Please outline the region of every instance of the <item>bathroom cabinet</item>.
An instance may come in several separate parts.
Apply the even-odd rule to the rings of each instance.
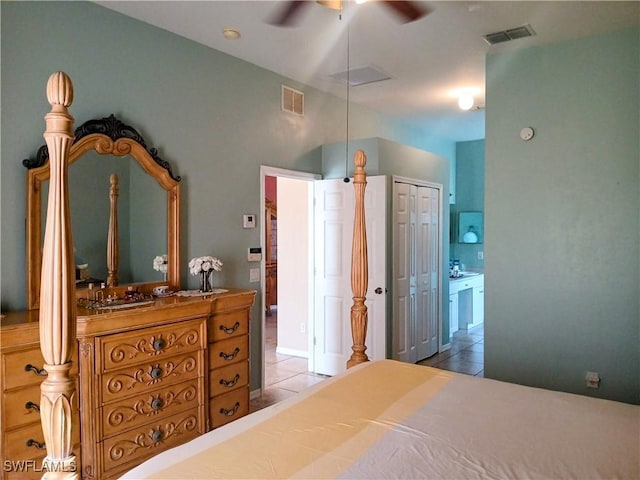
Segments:
[[[484,322],[484,274],[469,276],[464,276],[460,278],[450,279],[449,286],[450,312],[450,336],[459,329],[464,330],[477,326]]]

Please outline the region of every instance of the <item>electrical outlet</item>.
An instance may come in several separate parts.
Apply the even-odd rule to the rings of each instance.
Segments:
[[[478,251],[477,254],[477,258],[478,260],[482,260],[484,259],[484,255],[483,251]]]
[[[304,334],[305,332],[306,334],[306,324],[304,323],[300,323],[300,333]]]
[[[597,372],[587,372],[585,378],[586,382],[586,386],[589,388],[598,389],[599,387],[600,380],[599,373]]]

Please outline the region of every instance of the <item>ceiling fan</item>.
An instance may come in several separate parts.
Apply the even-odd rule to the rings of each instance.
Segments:
[[[407,23],[415,21],[429,14],[430,10],[420,2],[404,0],[381,0],[376,3],[381,3],[395,14],[400,19],[401,23]],[[294,0],[283,2],[284,6],[271,18],[267,22],[276,26],[293,26],[297,21],[300,15],[306,8],[314,3],[307,0]],[[316,0],[316,3],[328,8],[341,11],[343,7],[343,0]]]

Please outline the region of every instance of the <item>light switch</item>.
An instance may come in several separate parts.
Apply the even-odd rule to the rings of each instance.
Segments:
[[[253,283],[261,281],[260,280],[260,268],[251,268],[250,271],[250,277],[249,281]]]
[[[243,217],[243,228],[255,228],[256,224],[255,223],[255,215],[251,214],[244,214]]]

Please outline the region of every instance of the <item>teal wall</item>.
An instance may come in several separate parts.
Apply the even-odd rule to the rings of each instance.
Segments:
[[[514,52],[487,56],[485,271],[485,373],[487,377],[640,404],[640,187],[640,108],[640,29],[636,27],[616,33]],[[586,371],[598,371],[602,379],[599,390],[586,389],[584,379]],[[534,127],[535,137],[527,143],[518,137],[521,127]]]
[[[484,218],[485,149],[485,139],[471,141],[461,142],[456,143],[456,203],[451,206],[452,243],[451,248],[451,258],[456,258],[467,268],[483,269],[485,260],[478,259],[478,252],[484,252],[484,242],[476,244],[458,244],[459,233],[458,224],[459,212],[482,212]]]
[[[175,174],[182,176],[181,273],[183,287],[196,288],[197,280],[188,274],[187,261],[194,256],[212,254],[224,260],[224,270],[216,276],[216,283],[244,288],[260,288],[258,283],[249,283],[249,264],[246,260],[247,247],[260,245],[259,229],[242,229],[242,214],[260,212],[260,164],[317,173],[321,170],[320,145],[345,140],[346,106],[344,100],[320,92],[240,60],[88,2],[1,2],[1,77],[2,81],[1,142],[1,303],[3,311],[25,309],[25,170],[20,163],[43,145],[44,116],[50,109],[44,93],[49,74],[60,69],[68,73],[75,85],[75,98],[70,110],[78,125],[89,119],[114,115],[138,129],[149,145],[157,148],[161,157],[171,163]],[[351,104],[349,124],[351,138],[380,137],[435,152],[450,159],[455,155],[455,143],[437,138],[419,128]],[[280,112],[280,93],[283,82],[305,93],[305,118]],[[252,389],[260,385],[260,305],[254,306],[252,321]]]

